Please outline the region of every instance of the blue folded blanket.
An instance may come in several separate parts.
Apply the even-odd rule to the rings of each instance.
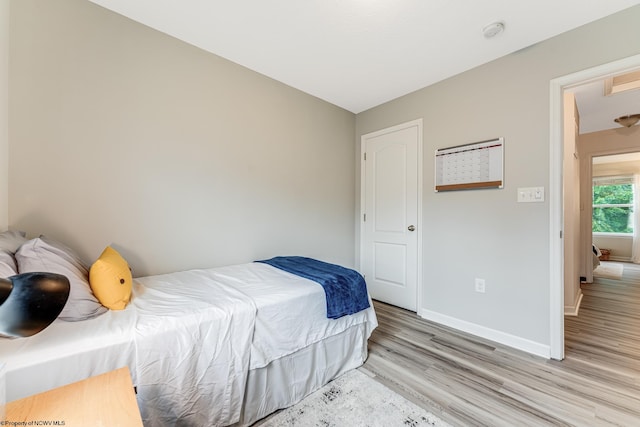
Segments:
[[[364,310],[370,306],[365,280],[357,271],[337,265],[324,262],[310,258],[295,256],[288,256],[284,257],[276,257],[266,260],[255,261],[265,263],[298,276],[312,280],[320,284],[324,289],[326,297],[327,313],[328,318],[335,319]]]

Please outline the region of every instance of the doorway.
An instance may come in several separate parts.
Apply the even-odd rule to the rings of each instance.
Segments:
[[[638,247],[639,241],[635,238],[639,223],[638,219],[638,177],[640,173],[640,152],[624,153],[616,151],[614,154],[591,156],[591,175],[593,202],[590,206],[585,205],[585,217],[590,218],[592,243],[600,254],[600,261],[631,263],[638,254]],[[617,141],[607,138],[607,149],[616,150]]]
[[[563,224],[564,213],[563,208],[564,203],[563,194],[564,177],[563,172],[563,99],[565,90],[583,84],[595,81],[616,74],[628,72],[640,68],[640,54],[627,58],[555,79],[550,82],[550,212],[550,246],[549,250],[550,274],[550,357],[559,360],[564,359],[564,277]]]

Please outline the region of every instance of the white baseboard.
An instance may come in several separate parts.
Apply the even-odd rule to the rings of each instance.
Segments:
[[[550,346],[529,340],[476,324],[425,309],[421,309],[418,314],[423,318],[461,331],[505,345],[520,350],[549,359],[551,359]]]
[[[578,316],[579,310],[582,300],[584,294],[580,291],[577,302],[575,306],[565,306],[564,309],[564,315],[567,316]]]

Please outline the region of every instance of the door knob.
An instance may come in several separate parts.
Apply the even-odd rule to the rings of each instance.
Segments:
[[[408,225],[408,229],[409,231],[413,231],[415,230],[415,226],[414,225],[410,225],[409,227]]]

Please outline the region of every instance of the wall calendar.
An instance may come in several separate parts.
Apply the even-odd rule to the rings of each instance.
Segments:
[[[504,138],[500,138],[469,144],[439,149],[435,153],[435,192],[444,191],[489,188],[503,188]]]

